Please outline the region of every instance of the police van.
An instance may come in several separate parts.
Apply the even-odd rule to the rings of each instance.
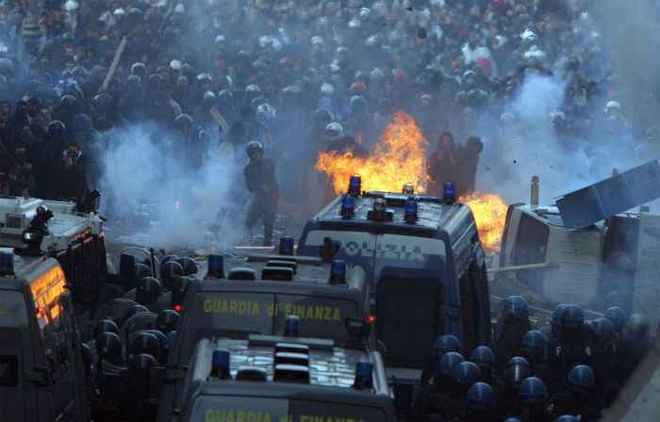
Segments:
[[[363,268],[372,290],[373,310],[377,338],[384,343],[386,350],[385,358],[388,366],[418,370],[429,360],[433,342],[437,336],[447,333],[455,334],[462,338],[466,351],[477,345],[490,343],[490,324],[489,295],[484,254],[471,210],[465,205],[455,202],[454,192],[448,189],[443,199],[411,193],[361,192],[359,178],[353,177],[347,194],[337,198],[305,225],[298,247],[298,255],[315,256],[331,253],[337,258]]]
[[[197,342],[202,338],[213,336],[222,336],[234,338],[247,338],[250,334],[279,335],[284,334],[287,316],[295,315],[300,319],[300,336],[332,339],[339,345],[363,348],[368,341],[369,307],[369,294],[363,271],[359,268],[347,267],[341,263],[325,264],[319,259],[278,255],[268,256],[261,255],[233,261],[243,265],[230,269],[225,276],[223,268],[218,272],[217,260],[221,259],[223,267],[231,262],[218,256],[209,258],[209,274],[206,279],[191,283],[186,292],[181,309],[182,316],[178,324],[177,339],[170,356],[170,365],[182,366],[187,363]]]
[[[340,348],[333,340],[293,337],[251,335],[247,339],[209,338],[200,340],[196,345],[180,396],[174,400],[161,400],[158,422],[214,422],[237,421],[272,422],[395,422],[396,417],[380,353]]]
[[[89,420],[86,377],[78,331],[76,325],[64,270],[56,259],[45,256],[35,257],[16,255],[12,248],[0,248],[0,414],[5,422],[45,422],[60,421],[85,422]]]
[[[76,211],[76,202],[53,201],[31,198],[11,197],[13,198],[0,198],[0,247],[31,248],[33,254],[38,255],[43,252],[57,260],[60,264],[70,285],[74,303],[93,304],[98,297],[101,285],[107,273],[106,253],[102,218],[93,213],[80,213]]]

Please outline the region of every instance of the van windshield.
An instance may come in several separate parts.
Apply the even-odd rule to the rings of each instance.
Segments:
[[[26,304],[24,296],[20,292],[14,291],[0,290],[0,327],[4,327],[17,328],[26,327],[28,323]]]

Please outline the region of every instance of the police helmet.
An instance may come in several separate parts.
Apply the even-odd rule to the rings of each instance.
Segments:
[[[128,307],[125,311],[120,320],[118,325],[121,327],[127,321],[132,317],[137,314],[143,312],[148,312],[148,309],[143,305],[139,304],[135,304]]]
[[[131,65],[130,71],[131,75],[135,75],[141,77],[139,78],[143,78],[146,76],[147,72],[146,66],[145,64],[140,62],[136,62]]]
[[[151,267],[144,263],[136,263],[135,268],[135,276],[137,280],[139,280],[145,277],[149,277],[153,276],[153,271],[152,273]]]
[[[103,332],[95,337],[95,347],[99,356],[110,361],[119,361],[122,357],[122,345],[121,340],[118,334],[111,332]]]
[[[264,147],[262,143],[258,141],[252,141],[247,144],[246,151],[249,158],[253,160],[263,157],[264,149]]]
[[[109,319],[102,319],[97,322],[95,329],[95,337],[104,332],[112,332],[118,335],[119,331],[119,328],[113,320]]]
[[[186,75],[181,75],[177,78],[176,83],[176,87],[180,89],[185,89],[189,87],[190,83],[189,79]]]
[[[161,284],[156,278],[152,277],[143,277],[138,283],[136,289],[136,301],[140,304],[146,306],[150,306],[157,302],[161,294],[162,290]]]
[[[521,341],[521,352],[528,358],[534,362],[541,362],[545,360],[548,344],[549,342],[546,335],[542,332],[538,330],[529,330],[523,337]]]
[[[609,319],[604,317],[591,321],[591,329],[593,337],[594,344],[602,347],[612,343],[614,339],[616,332],[614,325]]]
[[[171,303],[173,307],[177,305],[181,305],[184,299],[187,289],[191,282],[191,277],[181,276],[177,276],[172,278],[170,286],[171,294]]]
[[[460,353],[456,352],[447,352],[440,357],[439,362],[437,362],[434,372],[434,377],[439,378],[443,377],[447,377],[451,375],[452,368],[457,364],[464,361],[463,357]]]
[[[350,108],[352,113],[360,113],[366,110],[367,104],[367,103],[365,99],[362,95],[353,95],[350,100]]]
[[[531,375],[531,370],[529,362],[525,358],[517,356],[510,359],[510,360],[507,364],[504,375],[506,381],[512,384],[518,384],[524,379]]]
[[[475,348],[470,355],[470,360],[475,363],[481,368],[492,368],[495,363],[495,354],[489,346],[484,345],[480,345]]]
[[[330,139],[333,140],[341,138],[343,135],[343,127],[340,123],[336,122],[332,122],[327,125],[325,129],[326,136]]]
[[[213,80],[211,74],[207,73],[201,73],[196,76],[197,81],[202,84],[211,84]]]
[[[612,322],[614,328],[616,332],[621,332],[625,324],[626,320],[626,316],[625,312],[621,307],[617,306],[611,306],[606,310],[605,317]]]
[[[554,420],[554,422],[579,422],[580,420],[581,419],[576,416],[572,415],[561,415]]]
[[[169,260],[161,264],[161,280],[164,287],[171,290],[174,277],[183,276],[183,268],[179,262],[173,260]]]
[[[93,107],[96,113],[103,113],[101,114],[107,113],[111,111],[113,101],[112,96],[107,93],[102,93],[93,97],[92,102]]]
[[[530,405],[541,404],[545,402],[547,398],[547,390],[544,382],[539,377],[527,377],[521,383],[519,395],[523,405]]]
[[[561,321],[562,315],[564,311],[568,305],[566,304],[558,304],[553,311],[551,319],[551,331],[554,336],[559,336],[559,331],[561,327]]]
[[[68,94],[64,95],[60,98],[60,100],[59,107],[65,110],[70,111],[74,111],[77,107],[78,103],[78,99],[73,95]]]
[[[527,302],[522,296],[509,296],[502,301],[500,312],[502,316],[513,319],[520,320],[524,320],[528,319],[529,315],[529,310]]]
[[[142,353],[140,354],[134,355],[130,358],[129,363],[129,367],[132,372],[146,372],[150,370],[157,365],[157,361],[153,355]]]
[[[174,121],[174,124],[177,129],[183,132],[189,131],[192,127],[193,125],[193,120],[191,116],[185,113],[182,113],[177,116]]]
[[[568,375],[568,381],[569,387],[573,392],[587,393],[593,390],[595,386],[595,377],[592,368],[587,365],[577,365],[571,369]]]
[[[66,131],[66,126],[62,121],[56,120],[52,120],[48,125],[48,134],[49,138],[53,139],[57,139],[63,137]]]
[[[182,257],[177,260],[182,267],[184,276],[192,275],[196,273],[198,269],[197,265],[193,259],[189,257]]]
[[[130,336],[129,347],[130,355],[137,355],[142,353],[151,354],[157,361],[162,353],[160,340],[154,334],[147,331],[139,331]]]
[[[144,330],[144,332],[154,335],[158,340],[160,345],[161,354],[160,358],[163,359],[165,356],[170,346],[168,335],[161,331],[162,330],[154,329]]]
[[[571,305],[566,305],[565,309],[561,313],[560,320],[560,324],[562,329],[578,329],[583,327],[585,318],[583,309],[579,305],[569,304]]]
[[[164,333],[168,333],[175,330],[180,317],[179,313],[171,309],[166,309],[159,312],[156,321],[156,328]]]
[[[437,337],[433,346],[433,352],[434,356],[439,358],[446,353],[451,352],[455,352],[462,353],[462,344],[458,337],[451,334],[447,334]]]
[[[203,95],[203,102],[206,108],[211,108],[216,105],[217,98],[215,94],[211,91],[206,91]]]
[[[465,402],[466,400],[466,408],[469,413],[493,411],[496,407],[496,396],[494,390],[489,384],[481,382],[476,382],[471,386],[467,392]]]
[[[463,361],[456,364],[451,368],[451,375],[453,380],[458,384],[466,387],[467,388],[480,380],[481,376],[481,372],[479,368],[475,363],[467,361]]]
[[[259,86],[255,84],[250,84],[245,87],[245,92],[248,93],[256,94],[257,93],[261,93],[261,90]]]

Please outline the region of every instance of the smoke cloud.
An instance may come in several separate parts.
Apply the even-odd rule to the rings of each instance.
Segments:
[[[108,198],[109,208],[105,210],[116,220],[132,221],[139,215],[146,215],[146,221],[134,236],[123,239],[130,243],[147,244],[151,246],[166,248],[196,248],[213,246],[222,249],[232,246],[244,235],[243,209],[247,196],[241,189],[243,182],[239,164],[229,156],[210,156],[200,169],[187,169],[181,158],[174,155],[171,147],[177,140],[174,136],[153,125],[142,124],[114,130],[108,134],[110,146],[101,159],[103,174],[100,185]]]
[[[529,187],[532,176],[539,176],[541,181],[541,204],[552,204],[557,197],[611,176],[613,169],[626,170],[645,161],[630,141],[630,133],[615,137],[610,136],[604,131],[595,130],[582,137],[560,137],[554,129],[551,115],[563,104],[567,82],[557,76],[532,75],[527,77],[519,92],[505,108],[505,117],[495,124],[490,116],[482,116],[479,132],[485,139],[485,148],[481,158],[478,176],[478,189],[499,193],[510,203],[529,201]]]

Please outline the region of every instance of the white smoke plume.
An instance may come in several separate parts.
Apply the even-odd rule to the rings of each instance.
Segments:
[[[115,130],[109,133],[110,144],[101,161],[103,174],[101,184],[112,220],[129,221],[142,214],[147,220],[133,237],[126,239],[127,243],[135,243],[168,249],[175,248],[203,248],[212,247],[224,249],[237,243],[245,233],[243,220],[246,195],[242,190],[243,182],[239,164],[230,157],[209,156],[202,168],[194,170],[185,168],[182,158],[173,155],[168,146],[175,140],[153,125],[143,124]]]
[[[553,204],[557,197],[596,182],[611,175],[613,169],[626,170],[645,161],[625,139],[611,139],[598,132],[579,139],[560,138],[554,130],[551,116],[563,103],[566,84],[561,78],[538,75],[532,75],[527,77],[519,93],[507,106],[505,116],[493,127],[492,119],[488,124],[486,118],[482,119],[481,132],[484,138],[485,147],[480,162],[477,185],[478,189],[497,193],[511,203],[529,201],[529,189],[532,176],[539,176],[541,183],[541,204]]]

